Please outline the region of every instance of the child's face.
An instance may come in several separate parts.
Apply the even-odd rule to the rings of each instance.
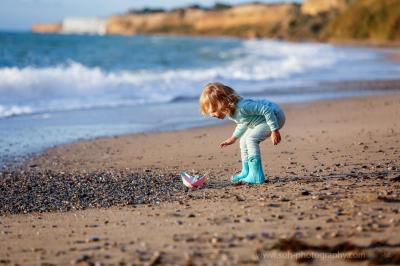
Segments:
[[[214,111],[216,112],[213,112],[210,114],[211,116],[219,119],[223,119],[225,118],[225,114],[219,111]]]

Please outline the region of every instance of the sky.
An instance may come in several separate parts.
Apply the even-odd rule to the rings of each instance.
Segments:
[[[145,7],[159,7],[167,9],[188,5],[196,3],[205,6],[210,6],[218,2],[230,4],[237,4],[249,2],[253,0],[224,0],[220,1],[210,0],[176,0],[172,1],[160,0],[107,0],[0,0],[0,30],[30,30],[32,23],[50,23],[61,22],[66,17],[105,17],[114,14],[123,13],[130,9],[139,9]],[[258,2],[272,3],[273,2],[300,2],[303,0],[262,0]]]

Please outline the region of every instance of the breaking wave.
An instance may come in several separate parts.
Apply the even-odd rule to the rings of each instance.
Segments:
[[[202,86],[208,82],[217,80],[228,83],[235,87],[242,93],[265,89],[266,81],[290,80],[302,74],[329,66],[335,63],[338,57],[331,46],[318,44],[293,44],[275,41],[259,40],[243,41],[241,46],[218,52],[218,57],[222,59],[220,63],[213,63],[206,67],[196,67],[196,61],[191,68],[168,68],[153,70],[124,70],[106,71],[99,67],[89,67],[74,61],[47,67],[6,67],[0,68],[0,92],[2,96],[0,100],[0,117],[5,117],[33,113],[116,106],[149,103],[168,102],[178,98],[191,98],[197,96]]]

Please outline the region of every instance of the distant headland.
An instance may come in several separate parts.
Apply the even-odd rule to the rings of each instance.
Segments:
[[[35,24],[31,27],[33,32],[48,33],[60,32],[67,33],[124,35],[147,34],[195,35],[206,36],[230,36],[244,38],[274,38],[295,41],[320,41],[382,45],[400,44],[400,1],[394,0],[305,0],[303,4],[291,3],[282,3],[270,4],[255,2],[233,6],[226,4],[218,3],[208,8],[199,5],[195,5],[169,10],[145,8],[140,10],[131,10],[124,14],[114,15],[104,19],[94,18],[67,18],[63,22],[52,24]]]

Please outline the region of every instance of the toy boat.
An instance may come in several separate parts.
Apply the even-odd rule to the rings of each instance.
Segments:
[[[191,188],[200,187],[204,184],[206,180],[206,176],[203,176],[201,177],[197,175],[192,176],[190,175],[186,172],[182,172],[180,175],[182,179],[183,184],[187,187]]]

